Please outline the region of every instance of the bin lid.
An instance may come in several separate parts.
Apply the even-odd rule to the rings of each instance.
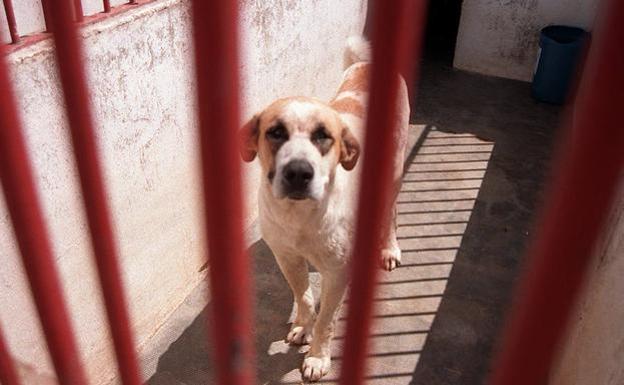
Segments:
[[[541,32],[542,37],[552,40],[559,44],[568,44],[577,42],[584,39],[588,33],[581,28],[568,26],[556,25],[552,25],[542,29]]]

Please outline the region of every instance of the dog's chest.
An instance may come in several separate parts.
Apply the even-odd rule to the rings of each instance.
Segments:
[[[273,251],[285,255],[296,255],[306,257],[317,269],[329,268],[338,264],[343,264],[349,253],[352,233],[351,218],[341,212],[322,213],[314,212],[302,212],[298,210],[272,210],[266,207],[261,208],[261,228],[264,238]]]

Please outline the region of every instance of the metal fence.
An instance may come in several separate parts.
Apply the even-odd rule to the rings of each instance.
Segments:
[[[70,10],[73,20],[77,22],[85,22],[85,16],[83,10],[82,0],[72,0],[71,2],[51,0],[41,0],[41,5],[45,23],[45,32],[52,32],[51,24],[54,16],[51,14],[54,7],[66,7]],[[11,44],[19,44],[22,40],[22,36],[19,32],[13,4],[13,0],[3,0],[6,17],[11,40]],[[92,19],[98,19],[108,14],[112,13],[114,9],[111,7],[110,0],[102,0],[103,12],[92,16]],[[126,5],[138,5],[140,0],[129,0],[126,4],[115,7],[115,10],[124,10]],[[144,0],[140,3],[145,3],[153,0]]]
[[[624,131],[619,116],[624,98],[624,27],[620,21],[624,16],[624,1],[611,0],[606,3],[574,97],[574,119],[568,116],[565,140],[560,148],[556,171],[536,235],[529,249],[528,262],[489,383],[503,385],[543,383],[581,284],[594,244],[609,208],[624,161]],[[237,1],[192,1],[195,49],[197,92],[206,224],[210,255],[229,256],[211,259],[211,284],[215,321],[210,327],[216,344],[217,375],[219,384],[250,384],[255,381],[250,274],[242,234],[242,193],[236,134],[239,124],[239,98]],[[375,242],[382,227],[378,226],[387,214],[393,149],[390,119],[395,107],[398,82],[393,81],[398,72],[408,73],[418,64],[426,11],[425,0],[396,0],[377,4],[373,18],[373,66],[359,211],[367,213],[358,217],[354,249],[359,261],[352,270],[352,292],[357,292],[350,305],[341,378],[341,384],[357,385],[363,383],[377,261]],[[96,261],[121,379],[125,385],[141,383],[120,273],[115,236],[113,232],[88,100],[78,22],[83,18],[79,0],[45,0],[44,5],[46,24],[53,34],[76,162]],[[3,54],[0,58],[0,177],[22,258],[59,383],[72,385],[87,384],[51,251],[50,242],[39,199],[5,60]],[[20,384],[0,329],[0,380],[3,385]],[[4,0],[13,41],[19,41],[10,0]],[[111,11],[109,0],[104,0],[104,10]]]

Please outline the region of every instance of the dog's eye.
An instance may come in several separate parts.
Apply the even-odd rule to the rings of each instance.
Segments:
[[[319,126],[313,133],[310,139],[314,142],[324,142],[328,140],[332,140],[333,139],[326,131],[324,126]]]
[[[276,141],[284,141],[288,139],[288,133],[286,129],[283,125],[284,124],[279,124],[277,125],[266,132],[266,136],[269,140]]]

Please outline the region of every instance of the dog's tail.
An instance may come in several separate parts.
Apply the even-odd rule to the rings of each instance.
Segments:
[[[344,67],[345,69],[355,63],[360,62],[365,62],[371,60],[371,50],[369,41],[362,36],[352,36],[347,39],[346,49],[344,55]]]

